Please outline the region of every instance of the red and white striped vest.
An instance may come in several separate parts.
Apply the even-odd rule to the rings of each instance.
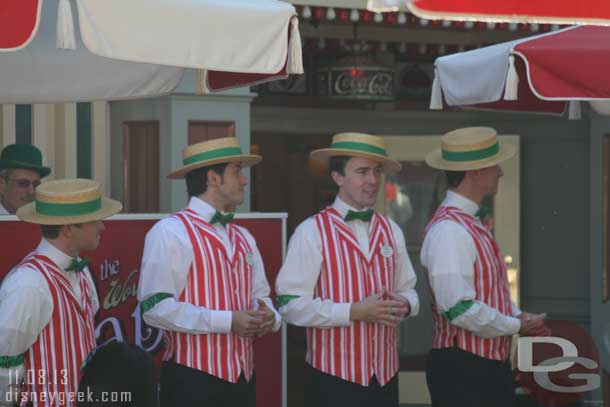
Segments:
[[[245,236],[246,230],[233,224],[226,225],[234,256],[230,258],[219,236],[212,225],[190,209],[184,209],[174,215],[183,223],[193,247],[194,259],[189,272],[186,285],[178,300],[209,309],[233,311],[250,309],[252,305],[253,270],[248,261],[253,251]],[[169,348],[164,359],[174,358],[176,363],[199,370],[233,383],[237,382],[242,371],[247,381],[251,379],[254,368],[252,339],[238,336],[231,333],[189,334],[181,332],[166,332],[165,333]]]
[[[44,328],[36,341],[25,354],[26,383],[25,392],[21,397],[22,402],[27,398],[35,406],[75,406],[81,374],[80,370],[84,360],[95,346],[95,331],[93,310],[91,306],[90,289],[84,274],[80,273],[81,298],[77,298],[70,283],[63,274],[62,270],[48,257],[33,252],[16,267],[28,267],[39,271],[47,282],[54,306],[50,321]]]
[[[481,223],[478,219],[454,207],[443,206],[439,208],[425,230],[424,237],[433,225],[441,221],[447,220],[457,223],[466,229],[472,238],[476,248],[476,258],[474,264],[474,280],[476,295],[476,300],[482,302],[506,315],[511,315],[511,301],[506,268],[498,246],[490,232]],[[511,336],[503,336],[495,338],[482,338],[469,331],[463,329],[451,324],[448,319],[433,307],[433,318],[435,331],[433,345],[435,349],[454,347],[454,341],[458,348],[488,359],[504,361],[510,356]]]
[[[389,292],[394,290],[394,283],[396,252],[396,245],[390,222],[385,216],[375,213],[370,223],[369,236],[369,260],[363,253],[354,234],[338,212],[332,208],[328,208],[313,216],[321,237],[323,254],[323,264],[314,292],[314,298],[341,303],[357,302],[386,288]],[[306,360],[313,367],[323,372],[367,387],[374,373],[380,385],[384,385],[398,372],[397,334],[396,329],[380,324],[354,320],[349,327],[317,328],[307,328],[307,336],[308,350]]]

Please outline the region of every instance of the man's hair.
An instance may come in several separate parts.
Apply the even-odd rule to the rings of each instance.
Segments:
[[[46,239],[54,239],[58,238],[60,233],[63,226],[64,225],[40,225],[42,237]]]
[[[68,225],[40,225],[41,231],[42,236],[47,239],[54,239],[58,238],[61,232],[62,227],[66,226]],[[73,224],[69,226],[73,226],[81,228],[82,224],[81,224]]]
[[[345,173],[345,169],[348,162],[352,157],[350,156],[332,156],[329,160],[329,174],[332,174],[332,172],[337,172],[344,177]]]
[[[449,188],[455,188],[459,186],[463,180],[465,176],[466,172],[464,171],[445,171],[447,182],[448,189]]]
[[[223,163],[210,166],[198,168],[191,171],[187,173],[185,177],[187,189],[188,196],[191,197],[201,195],[207,191],[207,175],[209,171],[212,171],[221,176],[222,176],[228,163]]]

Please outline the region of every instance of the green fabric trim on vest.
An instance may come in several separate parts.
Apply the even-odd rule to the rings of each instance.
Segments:
[[[0,368],[4,368],[7,369],[17,367],[23,364],[25,360],[25,354],[20,354],[22,355],[12,356],[0,356]]]
[[[372,145],[364,143],[354,142],[336,142],[331,145],[330,148],[342,149],[346,149],[365,152],[372,153],[384,156],[387,156],[386,150],[382,148]]]
[[[183,159],[183,165],[188,165],[203,161],[220,158],[238,155],[243,155],[241,147],[226,147],[221,149],[213,150],[194,155]]]
[[[498,154],[499,150],[499,142],[487,148],[478,150],[470,151],[458,152],[454,152],[442,150],[442,158],[447,161],[459,162],[474,161],[481,160],[487,158],[492,157]]]
[[[96,212],[102,208],[102,200],[101,197],[94,200],[86,202],[69,204],[63,203],[50,203],[36,200],[36,212],[39,214],[51,216],[73,216],[84,215]]]
[[[444,313],[443,313],[445,317],[451,321],[463,314],[474,304],[474,300],[465,300],[458,303],[450,309]]]
[[[281,296],[277,296],[277,300],[279,307],[285,306],[286,305],[291,301],[300,297],[301,296],[293,295],[279,295]]]
[[[151,296],[145,300],[141,302],[140,307],[141,313],[142,315],[154,307],[155,305],[168,298],[173,297],[173,295],[168,293],[158,293]]]

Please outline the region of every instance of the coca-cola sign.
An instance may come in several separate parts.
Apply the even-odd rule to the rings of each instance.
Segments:
[[[348,99],[383,101],[390,101],[394,99],[394,74],[393,70],[383,67],[352,67],[346,66],[321,69],[318,74],[318,90],[320,95],[333,98]]]

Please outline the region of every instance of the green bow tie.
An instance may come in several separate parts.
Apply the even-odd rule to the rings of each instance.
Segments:
[[[234,213],[228,213],[224,214],[220,212],[215,212],[215,213],[210,221],[210,224],[220,223],[224,226],[225,226],[232,221],[234,217]]]
[[[78,258],[73,258],[70,264],[65,270],[68,271],[74,271],[79,272],[83,271],[89,262],[88,258],[83,258],[79,260]]]
[[[357,220],[355,219],[361,220],[365,222],[369,222],[374,214],[374,210],[370,209],[371,210],[359,211],[355,211],[349,210],[347,214],[344,219],[346,221]]]
[[[484,205],[479,208],[479,209],[475,214],[474,216],[482,221],[484,221],[486,217],[487,217],[492,213],[492,209],[490,206]]]

